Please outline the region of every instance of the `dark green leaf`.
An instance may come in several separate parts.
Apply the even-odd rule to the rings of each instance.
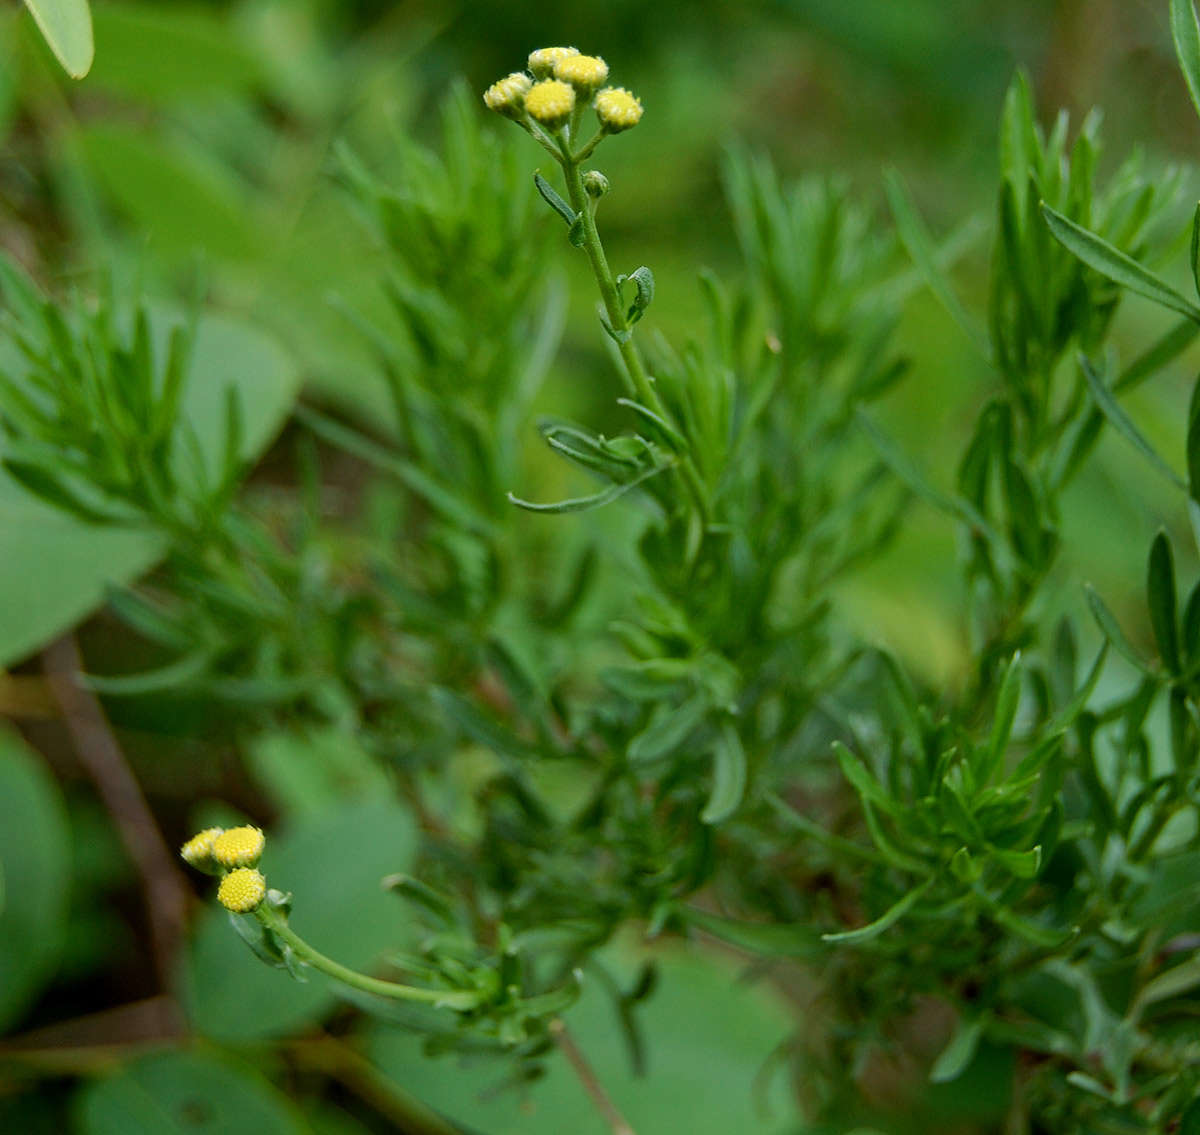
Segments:
[[[1175,577],[1171,546],[1166,533],[1160,530],[1153,541],[1148,562],[1147,596],[1152,626],[1158,644],[1160,655],[1167,670],[1177,674],[1181,668],[1179,645]]]
[[[1089,584],[1084,584],[1085,597],[1092,614],[1108,642],[1124,657],[1145,675],[1153,673],[1126,637],[1119,624],[1099,595]]]

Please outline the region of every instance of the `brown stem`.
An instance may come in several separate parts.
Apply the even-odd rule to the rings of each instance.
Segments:
[[[101,799],[110,815],[142,881],[147,905],[152,951],[162,989],[170,989],[174,958],[184,933],[187,889],[138,784],[112,732],[96,697],[78,681],[82,666],[78,647],[72,635],[65,635],[42,651],[43,666],[50,689],[59,707],[80,762],[95,785]]]
[[[610,1127],[613,1135],[637,1135],[634,1130],[602,1086],[581,1050],[575,1043],[562,1020],[557,1018],[548,1025],[551,1034],[577,1076],[581,1084],[601,1115]]]

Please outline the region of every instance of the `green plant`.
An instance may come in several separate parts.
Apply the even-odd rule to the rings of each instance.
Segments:
[[[461,91],[445,108],[442,157],[404,140],[404,181],[390,186],[346,148],[339,169],[376,242],[383,296],[372,311],[341,305],[380,364],[392,418],[369,424],[308,404],[296,410],[296,493],[248,489],[243,403],[226,394],[220,452],[209,453],[184,408],[188,324],[103,294],[95,303],[56,304],[10,263],[0,277],[8,315],[0,400],[4,469],[45,504],[94,526],[149,532],[167,554],[147,583],[112,594],[111,610],[159,651],[158,668],[87,680],[114,701],[183,691],[221,709],[275,806],[301,815],[348,780],[401,800],[413,842],[384,882],[407,912],[384,981],[311,944],[322,912],[279,891],[258,830],[210,825],[183,848],[188,862],[222,876],[219,898],[255,955],[295,978],[331,977],[363,1012],[422,1035],[426,1054],[492,1055],[533,1101],[558,1059],[573,1068],[600,1124],[627,1133],[638,1117],[595,1073],[571,1033],[601,991],[636,1069],[654,1061],[643,1036],[671,956],[643,949],[654,940],[719,941],[812,1007],[776,1058],[791,1071],[783,1121],[802,1130],[895,1121],[878,1087],[881,1063],[912,1041],[931,1002],[946,1012],[922,1075],[943,1086],[991,1071],[1000,1081],[979,1122],[1020,1132],[1187,1131],[1200,1120],[1195,1040],[1200,697],[1200,584],[1179,601],[1171,537],[1155,537],[1146,568],[1153,660],[1094,589],[1085,593],[1098,633],[1063,609],[1061,583],[1080,584],[1063,537],[1075,485],[1108,426],[1200,512],[1200,394],[1188,410],[1187,478],[1180,478],[1117,399],[1180,360],[1200,331],[1200,308],[1156,273],[1172,251],[1179,179],[1135,159],[1100,177],[1098,120],[1040,128],[1022,75],[1006,96],[985,326],[959,297],[948,270],[962,248],[933,241],[898,173],[886,176],[892,227],[833,177],[783,183],[767,158],[731,151],[723,175],[746,270],[739,280],[703,273],[704,326],[683,344],[650,334],[656,279],[645,265],[614,272],[598,227],[608,193],[640,192],[591,166],[606,139],[639,125],[643,108],[597,58],[550,47],[483,96],[554,159],[562,192],[505,139],[486,132]],[[968,667],[946,686],[857,633],[843,593],[851,574],[882,562],[922,502],[958,535]],[[994,379],[949,487],[878,424],[910,375],[897,328],[924,285],[977,347]],[[562,328],[564,301],[538,202],[556,214],[593,275],[615,380],[605,429],[545,415],[537,429],[568,474],[518,444]],[[1180,316],[1125,368],[1117,366],[1113,324],[1128,290]],[[368,484],[360,524],[329,514],[323,468],[348,456]],[[334,888],[367,854],[343,835],[316,839],[307,865]],[[1200,111],[1200,30],[1187,0],[1171,2],[1179,60]],[[549,502],[524,486],[583,475],[599,487]],[[406,1101],[412,1130],[446,1131],[445,1121]]]

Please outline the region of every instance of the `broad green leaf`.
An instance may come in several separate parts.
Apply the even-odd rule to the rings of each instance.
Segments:
[[[97,59],[89,77],[89,87],[103,88],[129,98],[145,100],[155,105],[182,99],[213,100],[229,94],[250,91],[261,76],[262,66],[243,35],[238,34],[223,14],[194,4],[116,3],[109,1],[98,6],[94,13]]]
[[[613,1002],[599,982],[585,978],[583,997],[563,1016],[572,1036],[602,1086],[638,1135],[792,1135],[798,1120],[784,1074],[767,1072],[772,1052],[796,1026],[791,1011],[764,987],[738,981],[738,969],[727,960],[695,947],[653,952],[661,976],[654,994],[634,1009],[647,1054],[646,1076],[635,1074]],[[370,1033],[368,1055],[387,1076],[466,1129],[488,1135],[612,1135],[612,1127],[601,1117],[558,1051],[548,1054],[546,1076],[526,1089],[503,1088],[512,1064],[481,1058],[423,1058],[420,1038],[381,1025]],[[634,980],[640,955],[620,962],[623,988]]]
[[[14,662],[79,621],[101,602],[107,587],[128,581],[150,567],[164,552],[158,537],[143,532],[91,527],[36,500],[0,470],[0,596],[0,667]],[[224,442],[226,390],[237,390],[246,423],[243,454],[247,459],[261,452],[278,430],[298,389],[298,373],[279,345],[248,325],[225,317],[211,316],[200,320],[183,402],[183,414],[196,430],[207,458],[217,462]],[[174,320],[163,311],[151,316],[160,350]]]
[[[69,834],[64,807],[55,783],[40,758],[6,727],[0,727],[0,866],[5,884],[6,900],[0,910],[0,1033],[18,1019],[55,970],[66,932],[69,873]]]
[[[1194,321],[1200,322],[1200,309],[1172,288],[1166,282],[1100,237],[1077,224],[1043,203],[1042,212],[1052,233],[1059,242],[1087,265],[1120,285]]]
[[[71,78],[80,79],[87,75],[94,58],[93,30],[90,10],[87,0],[25,0],[26,5],[51,50]]]
[[[187,1051],[169,1051],[150,1054],[119,1066],[115,1075],[95,1081],[83,1088],[77,1100],[78,1131],[83,1135],[219,1135],[237,1131],[251,1131],[258,1135],[302,1135],[307,1128],[291,1104],[250,1066],[227,1057]]]
[[[101,188],[154,251],[189,266],[199,252],[223,263],[245,264],[256,261],[271,244],[273,216],[254,217],[249,194],[206,150],[121,122],[103,119],[81,127],[79,138],[86,163]]]
[[[385,876],[411,870],[416,841],[414,824],[408,810],[385,799],[342,805],[300,820],[278,835],[271,833],[262,865],[270,885],[294,895],[292,926],[315,947],[342,964],[368,970],[385,952],[405,946],[411,929],[411,914],[379,885]],[[212,899],[201,921],[185,962],[183,996],[188,1015],[198,1031],[218,1039],[245,1040],[279,1034],[317,1020],[337,1003],[337,988],[318,975],[299,985],[284,971],[265,967],[231,929],[226,912]]]
[[[1192,0],[1171,0],[1170,15],[1172,33],[1177,55],[1194,107],[1200,114],[1200,30]]]
[[[902,919],[920,900],[932,884],[933,879],[928,879],[911,890],[876,920],[862,927],[847,931],[823,934],[822,940],[829,943],[860,944],[871,941],[879,936]]]

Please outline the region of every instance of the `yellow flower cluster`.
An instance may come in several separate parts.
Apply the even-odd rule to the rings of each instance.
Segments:
[[[181,857],[193,867],[211,874],[223,876],[218,891],[218,900],[228,909],[236,913],[247,913],[257,908],[266,896],[266,879],[256,868],[265,848],[265,837],[260,828],[246,825],[225,830],[220,828],[205,829],[187,841],[180,850]]]
[[[603,133],[616,133],[630,128],[640,121],[643,109],[640,101],[624,88],[603,87],[609,76],[608,64],[601,57],[581,54],[575,47],[548,47],[534,50],[528,57],[528,73],[515,72],[491,85],[483,96],[488,108],[525,124],[528,130],[530,120],[554,134],[572,121],[572,133],[576,128],[573,118],[579,108],[593,102]]]
[[[266,896],[266,881],[261,872],[252,868],[239,868],[232,871],[223,878],[218,890],[218,899],[223,906],[235,913],[249,913],[258,907]]]

